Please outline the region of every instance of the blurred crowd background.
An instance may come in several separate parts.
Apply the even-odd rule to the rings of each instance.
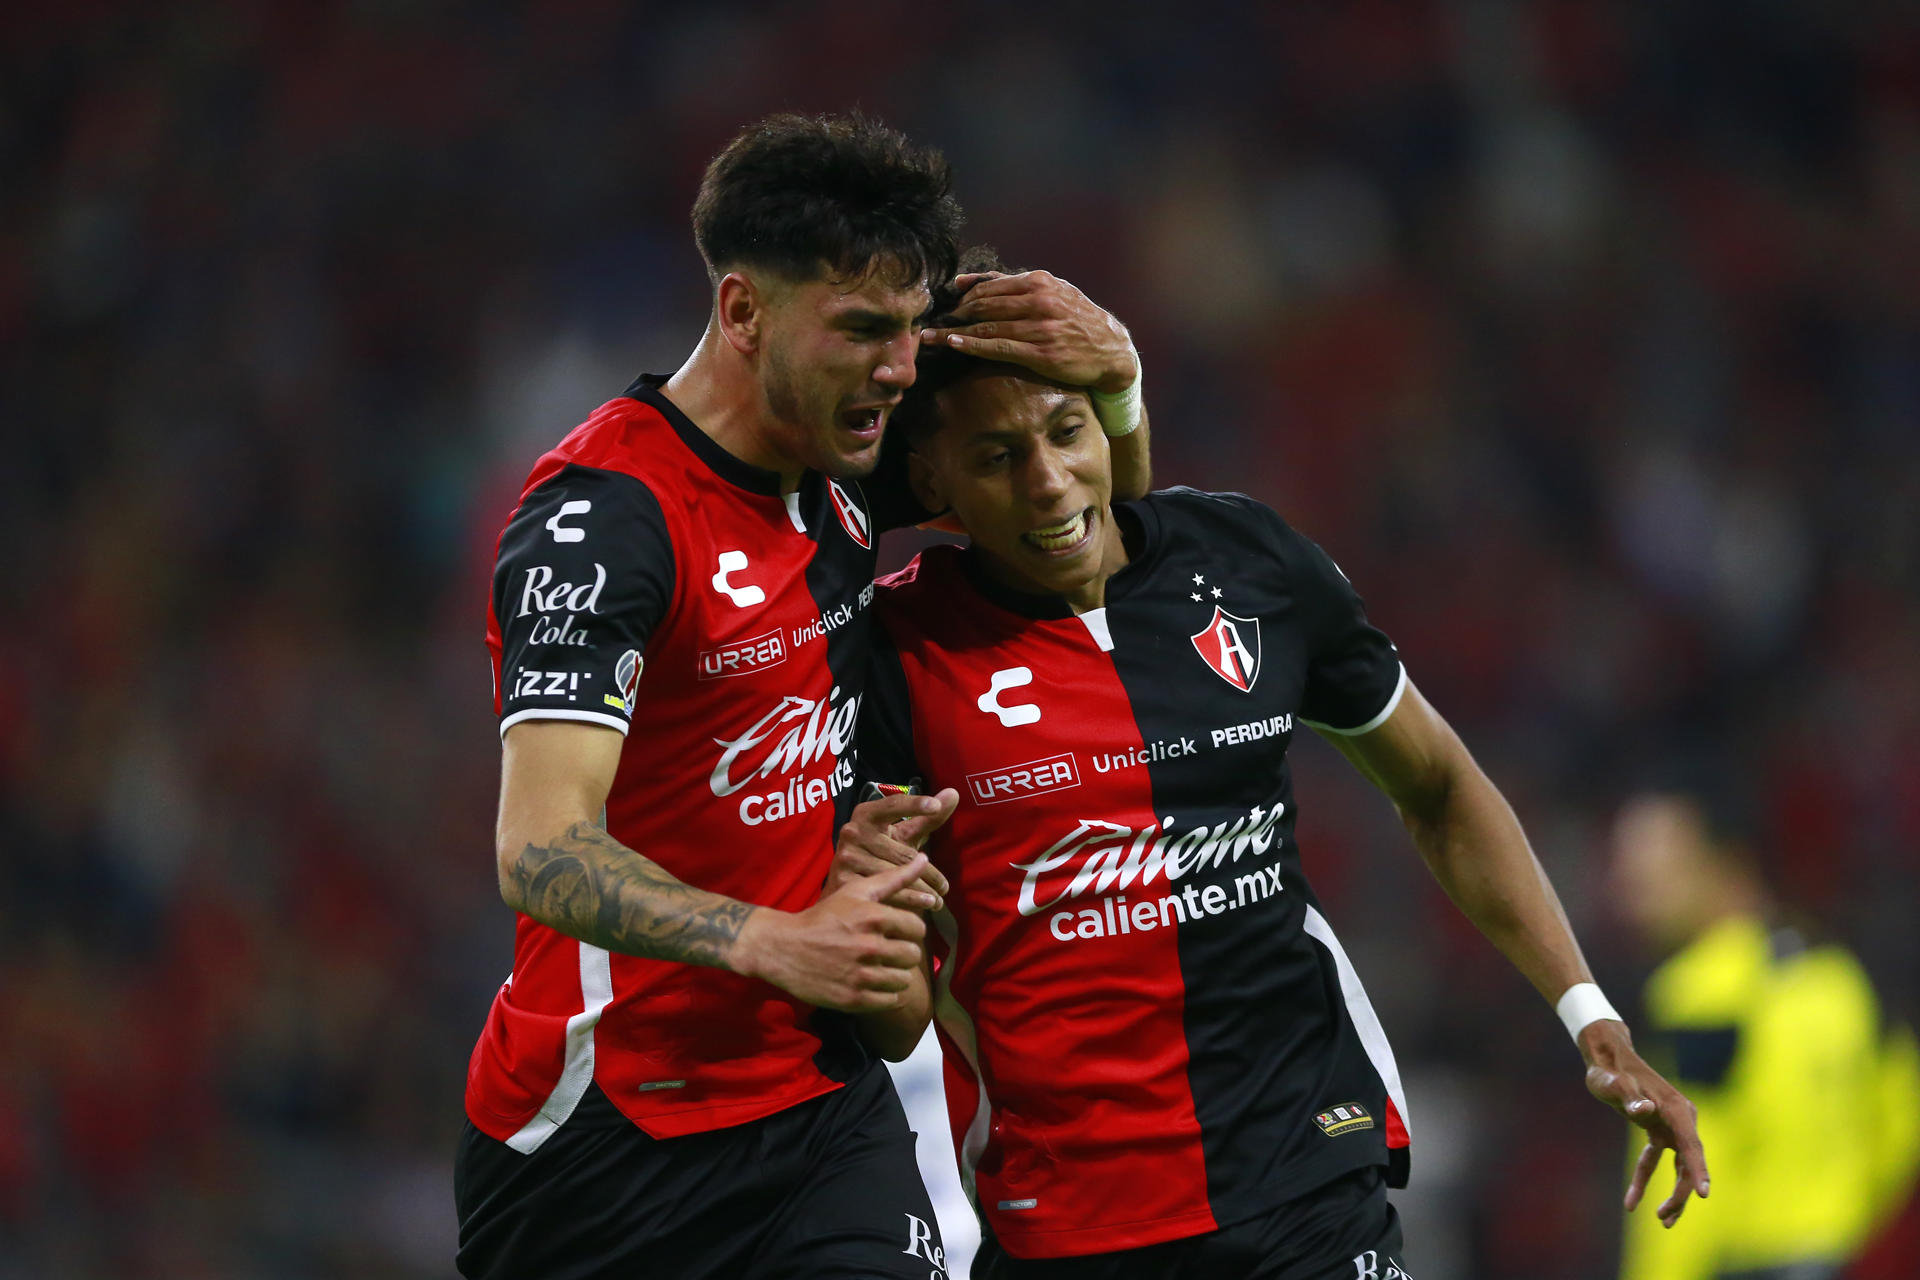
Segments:
[[[1920,946],[1920,9],[1894,0],[1352,0],[1346,3],[957,5],[233,0],[158,4],[69,0],[0,8],[0,1277],[422,1277],[451,1275],[451,1167],[467,1053],[512,950],[489,856],[498,757],[482,631],[493,539],[533,458],[639,371],[673,369],[702,330],[707,294],[686,216],[703,162],[742,123],[772,109],[867,109],[948,151],[974,238],[1072,279],[1129,323],[1145,356],[1159,482],[1249,490],[1329,547],[1525,821],[1615,1002],[1627,1007],[1651,964],[1609,906],[1607,828],[1639,771],[1676,753],[1715,759],[1747,785],[1783,895],[1866,959],[1891,1009],[1913,1016]],[[1549,1011],[1433,890],[1389,808],[1317,742],[1297,750],[1304,857],[1402,1055],[1420,1140],[1404,1214],[1422,1280],[1600,1280],[1614,1269],[1626,1137],[1582,1089],[1579,1059]]]

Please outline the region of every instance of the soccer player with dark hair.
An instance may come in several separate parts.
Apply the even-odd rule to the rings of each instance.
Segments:
[[[841,838],[907,860],[892,877],[822,893],[838,830],[852,809],[853,739],[867,666],[875,540],[880,529],[924,516],[904,493],[876,508],[857,481],[874,467],[887,418],[911,382],[930,290],[953,277],[961,216],[942,157],[869,120],[777,116],[746,129],[709,165],[694,208],[695,236],[712,278],[713,313],[699,347],[672,377],[643,376],[538,461],[500,538],[488,630],[504,751],[496,860],[502,897],[518,914],[514,962],[471,1057],[456,1182],[462,1273],[477,1277],[925,1277],[944,1274],[944,1256],[903,1113],[886,1074],[843,1017],[897,1006],[920,962],[923,918],[945,883],[887,835],[894,819],[935,825],[951,805],[910,796],[861,807]],[[1116,394],[1139,379],[1126,331],[1065,281],[1033,275],[959,280],[979,314],[948,343],[984,342],[1053,376]]]
[[[1324,734],[1395,803],[1420,853],[1449,895],[1561,1014],[1587,1063],[1587,1088],[1678,1154],[1679,1178],[1658,1216],[1670,1226],[1708,1177],[1689,1102],[1643,1062],[1591,977],[1559,904],[1513,813],[1452,730],[1410,683],[1399,657],[1334,561],[1265,506],[1244,496],[1174,489],[1115,503],[1107,448],[1086,393],[1020,369],[928,347],[899,426],[913,445],[912,484],[929,508],[949,508],[972,538],[970,548],[934,547],[880,586],[875,671],[862,712],[861,765],[883,779],[959,789],[960,805],[927,847],[950,884],[909,999],[867,1022],[882,1053],[908,1049],[932,1016],[944,1045],[949,1112],[962,1172],[987,1229],[976,1277],[1388,1280],[1406,1275],[1389,1186],[1405,1185],[1412,1126],[1394,1058],[1365,992],[1302,870],[1286,751],[1301,725]],[[897,872],[901,850],[842,849],[834,883]],[[1628,1193],[1637,1202],[1651,1169],[1644,1161]]]
[[[1732,1276],[1828,1280],[1838,1277],[1906,1203],[1920,1168],[1920,1052],[1910,1028],[1887,1020],[1868,974],[1849,949],[1790,918],[1762,871],[1751,810],[1712,769],[1683,768],[1625,801],[1615,821],[1610,898],[1660,962],[1644,989],[1647,1055],[1697,1101],[1699,1134],[1714,1146],[1723,1189],[1681,1233],[1661,1233],[1630,1217],[1622,1247],[1622,1280],[1712,1280]]]

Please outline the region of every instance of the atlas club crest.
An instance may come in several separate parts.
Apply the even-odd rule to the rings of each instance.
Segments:
[[[835,480],[829,479],[828,483],[830,500],[841,524],[852,539],[863,549],[871,549],[868,518],[858,505]]]
[[[1261,649],[1259,620],[1233,616],[1216,603],[1212,618],[1206,626],[1189,637],[1199,655],[1216,674],[1242,692],[1250,691],[1257,679],[1260,666]]]

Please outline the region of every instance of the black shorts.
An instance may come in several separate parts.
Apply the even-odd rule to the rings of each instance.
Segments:
[[[885,1067],[875,1061],[841,1089],[748,1124],[665,1140],[652,1139],[618,1112],[597,1086],[590,1088],[572,1117],[535,1152],[525,1156],[467,1124],[456,1156],[454,1186],[460,1223],[457,1268],[466,1277],[510,1280],[667,1280],[752,1277],[756,1280],[947,1280],[941,1236],[915,1158],[915,1141]]]
[[[1024,1260],[1010,1257],[991,1239],[983,1240],[972,1271],[973,1280],[1413,1280],[1404,1267],[1399,1217],[1388,1201],[1381,1168],[1373,1167],[1352,1172],[1262,1216],[1199,1235],[1125,1251],[1054,1259]]]

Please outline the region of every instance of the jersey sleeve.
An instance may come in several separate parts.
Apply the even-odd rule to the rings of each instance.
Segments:
[[[905,673],[883,621],[876,619],[866,689],[857,726],[858,778],[863,784],[902,785],[919,782],[924,777],[915,755],[912,712]]]
[[[619,472],[569,465],[528,493],[502,533],[493,586],[493,606],[500,637],[497,699],[502,733],[519,721],[534,719],[578,720],[628,731],[648,640],[665,615],[673,594],[675,573],[672,546],[659,503],[641,479]]]
[[[1287,572],[1290,588],[1308,643],[1308,671],[1299,716],[1310,727],[1351,737],[1372,731],[1389,717],[1405,692],[1406,676],[1397,649],[1383,631],[1369,623],[1361,597],[1336,563],[1318,546],[1268,510],[1269,532]]]

